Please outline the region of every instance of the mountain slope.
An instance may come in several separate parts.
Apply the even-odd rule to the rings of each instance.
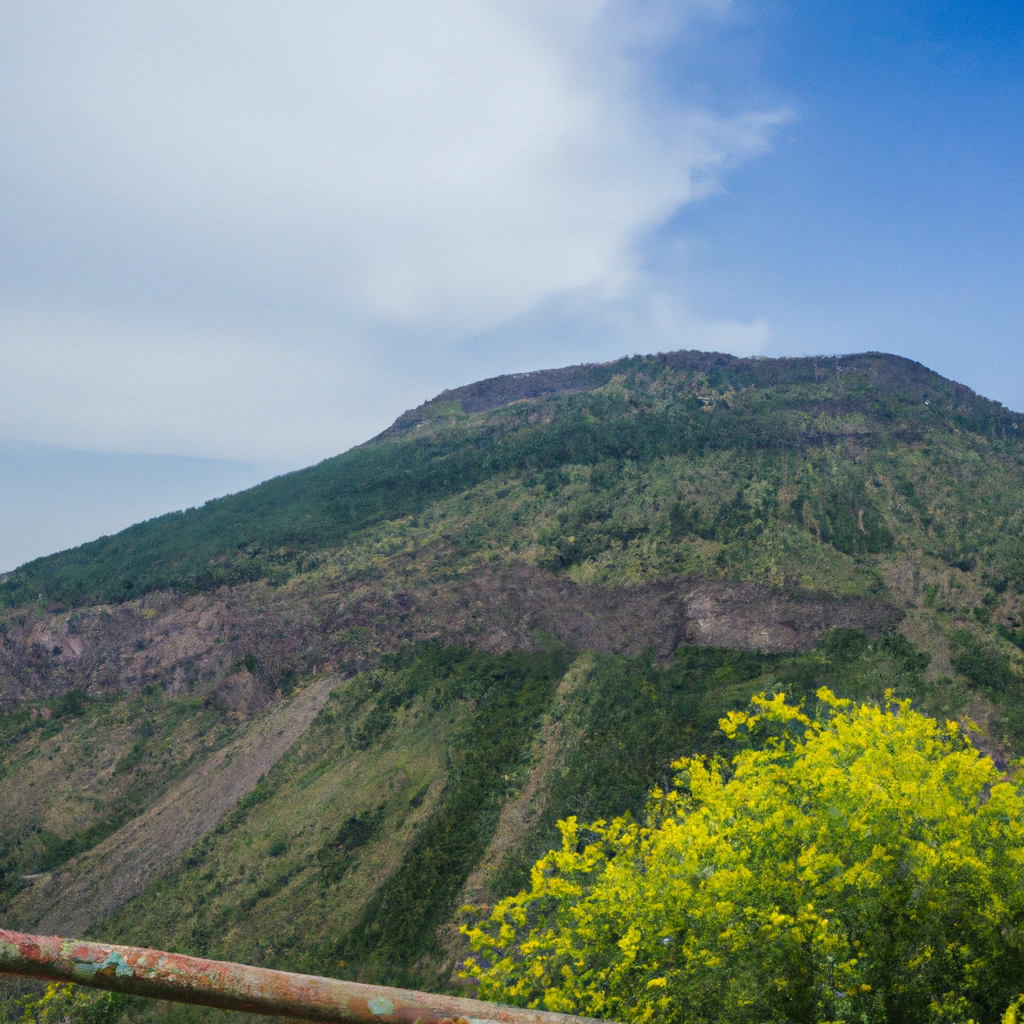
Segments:
[[[0,585],[0,598],[10,604],[37,599],[68,606],[126,599],[169,587],[190,592],[253,579],[281,580],[307,567],[309,557],[350,540],[373,525],[419,514],[438,501],[498,479],[539,480],[548,488],[563,485],[567,466],[587,467],[595,494],[626,464],[644,474],[671,458],[694,460],[714,477],[730,472],[790,487],[778,515],[800,522],[845,554],[878,553],[892,544],[892,532],[865,487],[873,485],[869,466],[888,444],[936,446],[924,463],[942,464],[1005,449],[1019,454],[1020,417],[905,359],[873,354],[833,359],[752,360],[695,353],[677,353],[492,380],[446,393],[401,418],[378,438],[326,462],[187,512],[167,515],[61,554],[38,559],[7,575]],[[694,493],[673,520],[669,508],[659,510],[671,533],[731,537],[758,512],[773,514],[725,482],[694,478],[695,488],[712,484],[711,500],[727,496],[737,503],[730,513]],[[651,530],[649,524],[615,523],[612,530],[595,529],[609,510],[592,501],[578,510],[586,535],[625,542]],[[914,474],[887,483],[883,499],[913,512],[930,498],[917,495]],[[937,518],[951,554],[977,543],[962,527]],[[568,565],[586,558],[592,551],[555,542],[551,556]],[[843,476],[830,482],[819,478],[842,448]]]
[[[923,680],[922,659],[897,636],[868,647],[862,634],[837,635],[819,652],[794,655],[739,652],[717,648],[686,648],[660,668],[649,657],[577,656],[560,648],[493,655],[457,648],[406,649],[374,670],[338,684],[308,731],[219,825],[193,844],[173,870],[96,927],[89,934],[306,971],[344,975],[424,988],[447,984],[459,946],[448,924],[466,896],[485,902],[521,883],[527,866],[553,841],[555,820],[572,812],[589,819],[627,810],[637,814],[653,781],[666,781],[669,761],[681,750],[724,751],[715,723],[724,711],[744,706],[752,693],[766,689],[811,696],[819,684],[858,697],[891,688],[939,711],[949,694]],[[81,921],[81,910],[69,906],[61,919],[48,892],[56,878],[23,888],[6,910],[23,927],[56,927]],[[502,842],[494,843],[504,812],[529,792],[527,810],[509,822]],[[108,874],[113,887],[121,883],[116,861]]]
[[[294,700],[259,720],[237,740],[218,750],[209,760],[159,797],[117,831],[63,866],[57,874],[37,880],[22,900],[40,932],[77,935],[142,892],[153,879],[161,877],[178,862],[182,853],[197,839],[210,830],[248,794],[306,730],[326,702],[338,680],[328,677],[302,691]],[[16,900],[12,908],[18,913],[20,903]]]
[[[519,885],[530,862],[557,839],[556,819],[635,812],[675,755],[723,750],[715,721],[762,689],[812,699],[822,683],[849,697],[879,697],[889,687],[934,715],[970,717],[983,726],[976,742],[998,759],[1024,750],[1024,447],[1021,417],[910,361],[874,353],[837,359],[745,360],[705,353],[675,353],[496,379],[447,392],[404,415],[375,440],[310,469],[23,566],[0,582],[0,719],[0,918],[12,925],[81,926],[114,940],[423,987],[449,986],[460,947],[453,920],[460,901],[486,902]],[[117,848],[167,845],[132,886],[119,883]],[[262,734],[271,752],[253,770],[209,771]],[[183,795],[205,787],[210,811],[181,818]]]

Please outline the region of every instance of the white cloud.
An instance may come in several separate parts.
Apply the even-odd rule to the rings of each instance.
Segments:
[[[686,203],[715,188],[720,171],[762,149],[784,111],[750,111],[731,116],[680,108],[650,88],[643,74],[643,49],[685,28],[687,19],[725,17],[724,2],[632,4],[579,0],[515,3],[498,0],[369,0],[346,2],[58,3],[33,1],[0,7],[0,172],[7,183],[0,215],[9,226],[0,273],[0,341],[6,362],[0,430],[12,437],[131,450],[180,451],[261,460],[310,456],[316,431],[351,441],[380,414],[379,388],[392,358],[403,397],[440,342],[496,330],[558,295],[613,291],[639,274],[636,241]],[[692,327],[691,333],[743,348],[762,345],[768,328],[756,323]]]
[[[764,355],[774,343],[774,333],[764,317],[747,320],[699,315],[685,298],[653,285],[639,273],[606,286],[560,294],[527,315],[462,345],[460,355],[468,374],[479,376],[492,353],[515,346],[520,360],[509,370],[521,370],[562,365],[577,361],[604,361],[631,354],[690,349],[724,352],[739,356]]]
[[[160,323],[157,328],[132,319],[0,306],[0,342],[4,355],[4,371],[0,376],[0,437],[60,446],[92,447],[111,452],[246,458],[277,471],[333,454],[365,439],[365,430],[382,430],[394,416],[375,393],[379,381],[393,373],[392,391],[408,385],[400,368],[386,368],[387,352],[368,353],[363,346],[332,337],[329,343],[307,332],[292,344],[250,332],[196,329]]]
[[[645,333],[661,350],[690,349],[723,352],[742,357],[764,354],[774,341],[772,329],[762,317],[748,321],[697,316],[673,296],[662,293],[650,296],[641,306],[648,322]]]

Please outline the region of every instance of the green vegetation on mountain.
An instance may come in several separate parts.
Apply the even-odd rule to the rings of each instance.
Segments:
[[[479,863],[491,856],[482,893],[486,900],[518,890],[534,860],[558,840],[557,821],[576,811],[588,819],[642,813],[652,781],[670,782],[670,762],[682,752],[723,753],[727,744],[715,725],[723,713],[745,707],[753,693],[768,691],[802,699],[823,682],[852,697],[881,696],[889,688],[926,707],[956,715],[947,690],[924,680],[924,660],[896,638],[874,642],[853,632],[829,635],[819,651],[797,655],[773,655],[708,648],[681,648],[671,663],[658,667],[647,657],[573,656],[562,650],[491,655],[459,648],[407,650],[338,687],[306,734],[222,823],[188,850],[179,868],[93,930],[95,937],[302,971],[431,988],[447,986],[460,945],[449,924],[464,898],[468,878]],[[502,852],[489,851],[503,809],[531,784],[539,781],[533,811]]]
[[[799,577],[809,538],[843,564],[914,541],[949,565],[963,567],[984,559],[1004,578],[1024,587],[1024,549],[1020,542],[1022,476],[1021,417],[903,358],[872,354],[841,359],[745,359],[680,352],[561,372],[545,396],[517,403],[516,394],[542,392],[530,378],[502,378],[446,394],[404,418],[379,438],[316,466],[189,511],[166,515],[72,550],[30,562],[0,582],[0,596],[8,605],[38,599],[67,606],[124,600],[169,587],[191,592],[254,579],[282,581],[321,562],[324,552],[352,542],[370,527],[416,517],[455,495],[514,488],[518,504],[532,511],[547,495],[556,509],[539,532],[528,518],[470,528],[457,538],[463,547],[535,545],[542,565],[563,570],[606,560],[613,576],[631,553],[657,548],[659,569],[762,576],[780,583],[786,565]]]
[[[717,722],[759,693],[812,702],[820,686],[850,700],[884,702],[887,690],[936,719],[977,720],[976,744],[999,766],[1024,750],[1024,457],[1021,417],[907,360],[875,354],[836,359],[769,360],[680,353],[490,380],[438,396],[368,443],[312,468],[20,567],[0,580],[0,921],[12,927],[60,929],[61,894],[121,882],[102,873],[110,851],[166,848],[163,820],[194,823],[186,806],[165,814],[176,793],[209,793],[221,815],[186,833],[173,863],[139,860],[140,884],[79,919],[95,937],[289,969],[425,988],[459,987],[453,971],[468,949],[457,931],[460,904],[492,904],[529,884],[531,866],[559,841],[559,820],[642,819],[652,785],[672,787],[672,762],[682,756],[724,756],[729,746]],[[240,783],[216,767],[248,755],[291,721],[294,731]],[[178,1024],[212,1020],[212,1011],[132,1004],[131,1015]],[[52,996],[53,1014],[73,996]]]

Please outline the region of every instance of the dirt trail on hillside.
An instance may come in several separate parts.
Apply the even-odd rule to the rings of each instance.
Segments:
[[[43,934],[79,937],[94,923],[109,915],[138,895],[156,878],[170,872],[188,846],[221,821],[308,728],[339,680],[332,675],[314,684],[252,726],[245,734],[211,757],[203,766],[167,792],[157,803],[94,848],[69,862],[67,866],[18,895],[12,907],[24,926]]]

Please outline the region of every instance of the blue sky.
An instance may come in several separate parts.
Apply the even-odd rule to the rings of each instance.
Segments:
[[[839,350],[882,348],[911,356],[1020,410],[1024,404],[1024,293],[1020,287],[1024,262],[1024,6],[1011,3],[805,3],[775,9],[759,34],[764,74],[799,113],[765,158],[747,163],[730,176],[726,194],[683,209],[674,226],[698,247],[684,272],[708,298],[707,312],[727,309],[764,316],[773,326],[776,351],[812,350],[815,337]]]
[[[140,5],[103,0],[87,5],[18,1],[0,7],[0,499],[0,568],[319,460],[372,436],[400,413],[442,389],[490,375],[681,347],[772,355],[883,350],[907,355],[1016,409],[1024,409],[1024,265],[1024,6],[1012,3],[744,2],[740,0],[394,0],[293,5],[265,0]]]

